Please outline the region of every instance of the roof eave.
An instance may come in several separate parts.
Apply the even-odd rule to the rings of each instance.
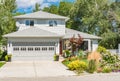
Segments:
[[[24,37],[22,38],[28,37],[29,38],[30,37],[35,38],[39,37],[44,38],[56,37],[55,38],[59,37],[57,38],[62,37],[64,36],[4,36],[2,37],[9,38],[19,38]]]

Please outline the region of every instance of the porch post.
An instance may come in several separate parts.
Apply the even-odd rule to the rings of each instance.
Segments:
[[[88,51],[91,51],[91,40],[89,38],[88,43]]]
[[[12,42],[8,41],[7,46],[7,54],[12,54],[13,52]]]
[[[63,45],[62,46],[63,43],[62,42],[64,41],[60,40],[60,55],[62,55],[62,51],[63,47],[62,49]]]
[[[96,51],[98,47],[98,40],[92,40],[92,51]]]
[[[60,48],[59,40],[56,44],[56,54],[60,54],[60,52],[59,49],[60,51],[59,46]]]

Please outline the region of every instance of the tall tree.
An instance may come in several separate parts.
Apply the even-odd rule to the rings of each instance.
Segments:
[[[69,14],[69,12],[72,6],[72,3],[65,1],[61,1],[59,7],[58,11],[59,15],[66,16],[70,15]]]
[[[33,12],[41,11],[40,10],[40,5],[41,4],[37,3],[35,5],[35,9],[34,7]]]
[[[109,11],[109,7],[108,0],[88,0],[90,1],[84,0],[77,0],[74,5],[71,9],[70,14],[71,22],[73,22],[71,26],[71,28],[79,30],[85,32],[93,34],[100,35],[103,33],[108,31],[108,29],[111,29],[112,25],[108,18],[109,14],[108,15]]]
[[[58,14],[58,7],[55,5],[51,5],[50,7],[46,7],[42,10],[44,11],[55,14]]]
[[[15,0],[4,0],[4,2],[0,4],[0,43],[2,40],[2,35],[9,33],[13,31],[15,31],[15,22],[12,16],[13,14],[12,13],[16,8]]]

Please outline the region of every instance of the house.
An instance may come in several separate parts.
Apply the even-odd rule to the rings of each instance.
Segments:
[[[72,37],[74,35],[80,34],[84,39],[84,43],[86,44],[86,48],[90,51],[94,50],[97,48],[98,44],[98,39],[102,39],[101,38],[96,36],[84,33],[71,29],[69,29],[65,27],[65,23],[69,18],[53,14],[47,13],[48,12],[39,11],[37,12],[31,13],[23,15],[17,16],[14,17],[14,18],[16,21],[17,31],[3,36],[7,38],[8,38],[8,44],[7,46],[8,54],[12,54],[12,59],[13,61],[26,60],[53,60],[53,56],[55,53],[58,54],[62,54],[62,50],[65,49],[65,44],[64,46],[65,41]]]

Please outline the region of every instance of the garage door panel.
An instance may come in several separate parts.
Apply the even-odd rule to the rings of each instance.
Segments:
[[[44,46],[35,46],[37,45],[30,46],[26,46],[22,45],[18,46],[14,44],[13,47],[13,56],[12,60],[53,60],[53,57],[55,52],[55,48],[54,43],[51,44],[54,44],[50,46],[50,43],[47,47],[46,45]]]

